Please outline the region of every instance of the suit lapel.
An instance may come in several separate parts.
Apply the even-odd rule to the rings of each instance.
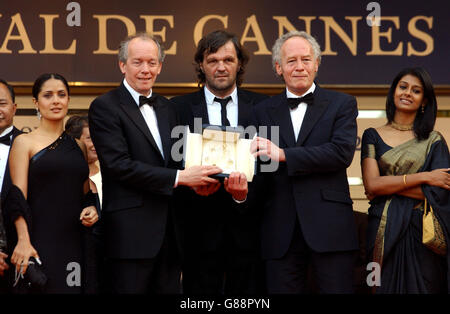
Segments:
[[[163,104],[158,95],[157,103],[154,108],[158,123],[158,128],[160,135],[163,149],[165,166],[167,166],[168,162],[170,158],[171,142],[171,131],[169,125],[169,109],[167,104]]]
[[[13,127],[13,133],[11,145],[12,145],[13,140],[14,142],[15,137],[23,133],[23,132],[18,129],[14,126]]]
[[[129,116],[131,120],[145,136],[163,159],[159,149],[152,135],[138,106],[123,84],[119,87],[120,97],[120,104],[125,113]]]
[[[6,165],[4,176],[1,193],[1,197],[2,201],[4,199],[12,184],[10,175],[9,166],[9,157]],[[23,132],[19,130],[14,126],[13,127],[11,143],[11,148],[13,143],[16,136],[23,133]],[[8,155],[9,156],[9,152]]]
[[[321,89],[317,84],[314,94],[314,101],[313,105],[308,105],[302,124],[297,141],[296,146],[301,146],[310,133],[315,124],[325,111],[329,103],[328,99],[321,97]]]
[[[252,104],[250,99],[238,88],[237,92],[238,96],[238,126],[241,126],[246,127],[249,123],[251,112]]]
[[[295,141],[294,132],[290,115],[289,108],[287,102],[287,97],[285,92],[274,97],[275,102],[270,109],[270,114],[272,118],[275,125],[279,127],[281,137],[284,141],[288,147],[292,147],[295,145]]]
[[[195,95],[194,100],[191,104],[191,108],[193,117],[196,118],[201,118],[202,120],[202,124],[210,124],[209,120],[206,101],[203,88],[202,90],[201,88]],[[191,131],[193,131],[193,124],[191,127]]]

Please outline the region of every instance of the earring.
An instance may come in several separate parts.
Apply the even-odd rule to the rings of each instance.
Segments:
[[[39,120],[41,119],[41,115],[40,112],[38,108],[36,108],[36,113]]]
[[[422,115],[424,112],[425,105],[423,104],[422,103],[421,110]]]

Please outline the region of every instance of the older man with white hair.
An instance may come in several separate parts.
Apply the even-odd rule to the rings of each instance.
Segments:
[[[265,156],[278,163],[276,171],[262,174],[266,187],[270,187],[270,191],[259,193],[264,211],[262,223],[262,255],[266,262],[267,287],[269,293],[307,293],[307,275],[308,265],[312,264],[314,277],[320,293],[352,293],[352,274],[358,243],[346,171],[353,158],[356,144],[357,127],[356,123],[357,107],[355,98],[345,94],[323,89],[315,81],[321,60],[320,47],[316,40],[305,32],[292,31],[279,38],[273,47],[272,52],[274,69],[287,86],[285,91],[259,104],[255,109],[258,126],[266,126],[270,132],[277,125],[280,135],[269,132],[267,138],[259,137],[253,142],[252,151],[258,156]]]

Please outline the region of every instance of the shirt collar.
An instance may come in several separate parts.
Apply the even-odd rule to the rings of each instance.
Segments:
[[[311,92],[312,94],[314,91],[316,86],[314,82],[313,82],[312,86],[303,94],[304,95],[298,96],[289,91],[287,87],[286,88],[286,92],[287,98],[297,98],[302,97]]]
[[[6,135],[13,130],[13,126],[11,126],[7,128],[0,134],[0,137]]]
[[[219,96],[214,95],[205,85],[204,90],[206,103],[209,104],[213,104],[214,102],[214,98]],[[233,91],[229,96],[231,96],[232,100],[233,103],[238,104],[237,89],[237,87],[235,87]]]
[[[124,77],[123,83],[125,87],[131,95],[137,105],[139,106],[139,98],[141,95],[141,94],[134,90],[128,83]],[[147,96],[143,95],[141,96],[150,97],[152,96],[152,90],[150,90],[150,94]]]

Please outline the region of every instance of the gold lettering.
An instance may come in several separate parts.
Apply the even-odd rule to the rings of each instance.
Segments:
[[[284,33],[284,28],[288,32],[297,30],[287,18],[286,16],[273,16],[273,19],[277,21],[278,21],[278,37],[281,37]]]
[[[319,19],[324,21],[325,27],[325,50],[323,51],[323,55],[337,55],[337,52],[331,50],[330,28],[331,28],[346,45],[354,57],[357,53],[357,22],[363,18],[361,17],[353,16],[345,17],[346,20],[350,20],[352,25],[352,39],[350,38],[334,19],[333,17],[327,16],[319,17]]]
[[[273,19],[278,21],[278,37],[281,37],[284,33],[284,28],[288,32],[295,30],[297,30],[287,18],[288,17],[282,16],[273,16]],[[304,20],[305,24],[305,32],[309,34],[311,34],[311,21],[315,19],[317,17],[313,16],[299,16],[298,19],[300,20]]]
[[[196,24],[194,28],[194,42],[196,46],[203,36],[203,30],[205,25],[209,20],[216,19],[220,21],[221,21],[224,26],[226,30],[228,26],[228,15],[223,16],[217,15],[207,15],[203,17],[196,23]]]
[[[408,42],[407,47],[407,56],[415,55],[416,56],[426,56],[430,54],[434,51],[434,42],[433,37],[426,33],[417,29],[416,25],[418,20],[423,20],[427,23],[430,30],[432,29],[433,23],[433,17],[420,16],[416,16],[409,21],[408,26],[408,30],[410,34],[417,38],[422,40],[426,44],[426,48],[422,51],[418,51],[414,49],[411,42]]]
[[[403,43],[401,42],[398,44],[396,49],[389,51],[381,50],[380,43],[380,37],[384,37],[388,40],[388,44],[392,42],[392,30],[391,26],[386,32],[380,32],[380,26],[372,25],[372,50],[366,53],[366,55],[394,55],[401,56],[403,49]],[[399,29],[399,17],[393,16],[380,16],[380,25],[386,24],[382,21],[392,21],[394,24],[396,29]]]
[[[108,48],[107,43],[107,24],[108,20],[113,20],[113,19],[121,21],[126,27],[128,36],[136,33],[136,29],[134,23],[130,19],[125,16],[117,15],[93,15],[94,19],[98,19],[99,25],[99,44],[98,49],[93,52],[93,54],[117,54],[119,50],[112,50]]]
[[[58,50],[54,48],[53,43],[53,21],[55,18],[59,18],[59,15],[44,15],[42,14],[38,16],[42,18],[43,18],[45,22],[45,45],[44,49],[39,51],[42,54],[76,54],[76,40],[73,40],[72,43],[68,49],[62,50]]]
[[[146,23],[146,31],[151,34],[155,36],[160,36],[163,43],[166,41],[166,26],[162,27],[162,29],[158,31],[154,30],[154,21],[157,20],[166,20],[169,24],[169,25],[172,29],[174,26],[174,17],[170,15],[159,15],[151,16],[141,15],[140,18],[144,19]],[[168,55],[176,55],[177,42],[175,40],[169,49],[165,49],[165,54]]]
[[[305,32],[309,34],[311,34],[311,21],[317,18],[314,16],[299,16],[298,18],[305,21]]]
[[[256,42],[258,46],[258,50],[253,53],[256,55],[270,55],[271,53],[267,48],[266,44],[263,37],[255,15],[253,15],[248,18],[247,19],[247,23],[243,34],[241,40],[241,45],[244,45],[245,42]],[[251,29],[252,29],[254,34],[254,37],[249,37],[248,34],[250,30]]]
[[[8,31],[4,41],[0,49],[0,53],[12,54],[12,51],[6,48],[10,40],[21,40],[23,47],[23,49],[18,51],[20,55],[21,54],[29,53],[30,54],[34,54],[38,52],[32,48],[31,43],[21,18],[21,15],[18,13],[11,17],[11,23]],[[16,25],[19,35],[12,35],[13,30]]]

